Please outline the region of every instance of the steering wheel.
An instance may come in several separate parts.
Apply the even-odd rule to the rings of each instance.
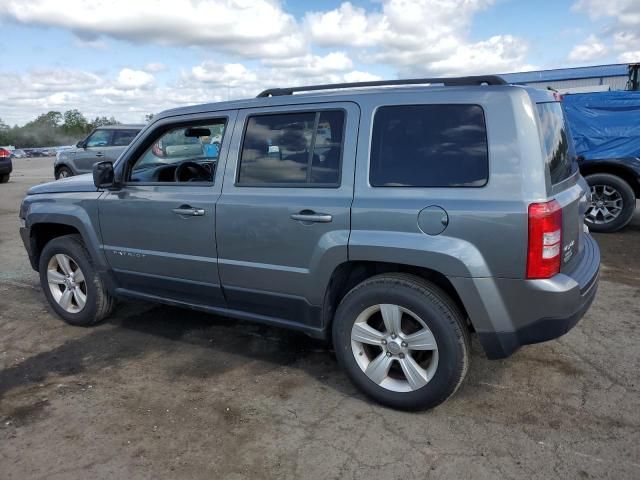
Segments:
[[[198,181],[212,181],[211,174],[203,165],[193,161],[184,161],[177,166],[174,173],[174,178],[175,182]]]

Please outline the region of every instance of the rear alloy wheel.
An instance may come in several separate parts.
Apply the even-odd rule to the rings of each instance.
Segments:
[[[635,195],[629,184],[619,177],[609,174],[595,174],[585,177],[591,189],[591,202],[585,215],[585,221],[591,230],[604,233],[617,231],[627,225],[633,216],[635,205]]]
[[[416,314],[398,305],[388,304],[370,306],[360,314],[353,325],[351,337],[352,352],[359,366],[369,379],[386,389],[397,392],[413,391],[423,387],[433,378],[438,365],[438,347],[431,330]]]
[[[448,295],[435,285],[419,277],[402,273],[390,273],[371,277],[353,288],[342,300],[336,312],[333,325],[333,343],[338,361],[358,388],[379,403],[395,408],[411,410],[433,408],[455,393],[465,377],[469,361],[469,340],[464,315]]]

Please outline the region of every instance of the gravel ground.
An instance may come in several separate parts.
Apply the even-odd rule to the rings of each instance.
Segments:
[[[0,475],[3,479],[138,478],[310,479],[515,478],[587,478],[640,479],[640,211],[625,232],[597,237],[603,251],[602,279],[595,305],[577,327],[559,340],[523,348],[506,361],[487,361],[475,339],[469,376],[455,397],[433,411],[411,414],[382,408],[361,397],[338,368],[333,354],[321,344],[299,334],[179,309],[142,303],[124,303],[109,321],[91,330],[64,325],[48,308],[19,238],[17,214],[20,200],[29,186],[52,179],[52,159],[16,160],[11,182],[0,187]]]

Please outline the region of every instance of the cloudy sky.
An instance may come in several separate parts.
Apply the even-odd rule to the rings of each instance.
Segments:
[[[0,0],[0,56],[2,68],[0,95],[0,119],[10,124],[21,124],[48,110],[80,109],[86,116],[107,115],[129,122],[143,120],[145,114],[176,106],[253,96],[265,87],[403,77],[492,73],[609,63],[640,62],[640,0],[379,0],[373,1],[181,0]]]

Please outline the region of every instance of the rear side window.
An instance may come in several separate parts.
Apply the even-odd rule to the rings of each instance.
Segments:
[[[344,112],[340,110],[335,111],[307,112],[261,115],[249,117],[243,143],[237,185],[243,186],[335,186],[339,185],[343,142]]]
[[[541,138],[543,152],[550,174],[552,184],[556,184],[568,178],[574,172],[574,157],[575,157],[564,119],[563,111],[559,102],[549,102],[547,103],[538,103],[537,108],[539,120],[538,124]]]
[[[113,138],[112,142],[114,146],[126,146],[130,144],[137,134],[139,130],[113,130]]]
[[[370,185],[378,187],[480,187],[486,185],[488,178],[488,154],[486,128],[483,110],[479,105],[410,105],[381,107],[375,114],[373,127],[370,160]]]

